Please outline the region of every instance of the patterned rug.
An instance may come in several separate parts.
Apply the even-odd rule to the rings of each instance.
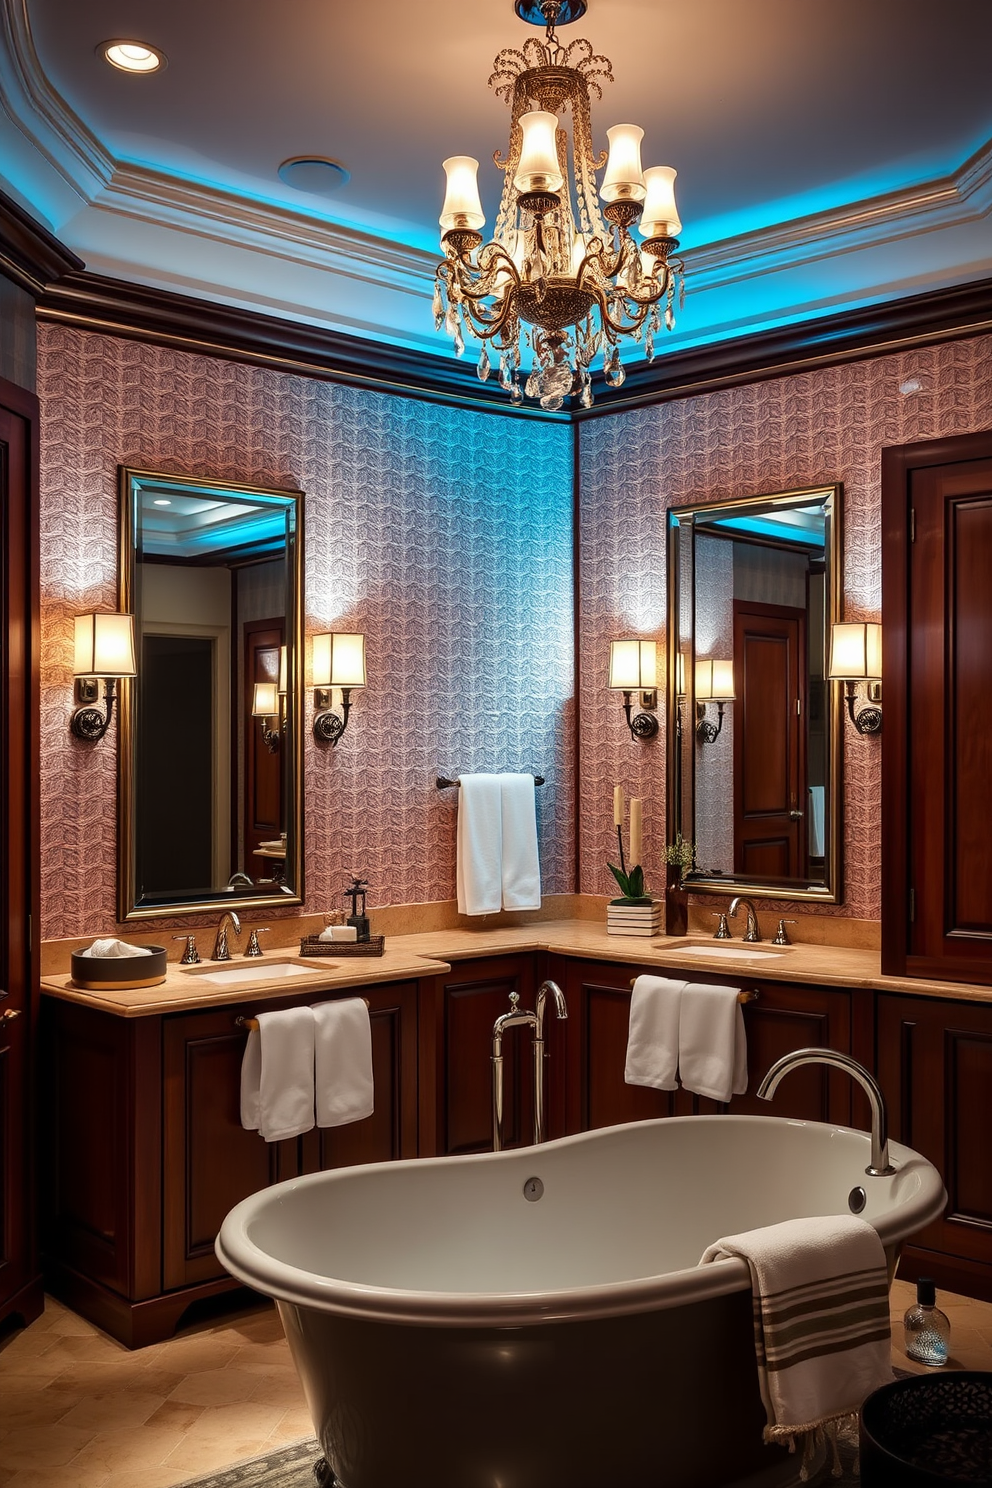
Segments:
[[[211,1474],[188,1481],[178,1488],[316,1488],[313,1467],[321,1455],[316,1441],[308,1439]],[[825,1463],[802,1488],[856,1488],[860,1481],[851,1471],[852,1456],[850,1442],[842,1442],[841,1453],[845,1471],[841,1478],[832,1477],[829,1463]]]

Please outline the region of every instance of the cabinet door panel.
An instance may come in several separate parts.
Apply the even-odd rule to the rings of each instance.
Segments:
[[[492,1150],[493,1141],[491,1049],[495,1018],[510,1010],[509,993],[518,992],[522,1007],[533,1007],[534,979],[532,956],[516,956],[469,961],[440,981],[442,1029],[440,1151],[448,1155]],[[504,1148],[528,1144],[532,1138],[533,1110],[531,1036],[529,1028],[512,1029],[503,1039],[504,1077]]]
[[[214,1238],[227,1212],[247,1195],[298,1171],[297,1142],[265,1143],[255,1131],[246,1131],[240,1124],[240,1074],[246,1034],[233,1022],[239,1013],[249,1015],[252,1008],[227,1008],[216,1012],[186,1015],[166,1020],[164,1039],[164,1222],[163,1269],[166,1289],[225,1275],[213,1251]]]
[[[674,1093],[624,1083],[630,999],[630,982],[642,968],[620,965],[602,965],[587,961],[569,961],[565,973],[565,989],[570,1015],[566,1028],[568,1056],[567,1122],[569,1131],[578,1131],[674,1114]]]
[[[302,1138],[304,1172],[415,1156],[417,1151],[417,1032],[416,983],[405,983],[363,990],[369,1004],[372,1039],[374,1110],[370,1118],[338,1127],[313,1131]]]
[[[989,1166],[988,1134],[992,1127],[992,1006],[881,995],[878,999],[878,1076],[888,1104],[893,1137],[917,1149],[939,1169],[949,1196],[946,1214],[913,1238],[913,1247],[942,1253],[951,1264],[955,1258],[988,1266],[984,1295],[992,1295],[992,1173]]]
[[[757,986],[757,998],[743,1007],[748,1053],[748,1092],[734,1097],[726,1109],[735,1114],[787,1116],[794,1119],[848,1123],[851,1119],[851,1080],[820,1065],[805,1065],[787,1075],[771,1103],[757,1098],[756,1091],[768,1069],[783,1055],[808,1047],[850,1052],[850,995],[844,991],[765,981]]]

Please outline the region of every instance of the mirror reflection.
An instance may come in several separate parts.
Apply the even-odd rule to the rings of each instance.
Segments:
[[[837,616],[839,487],[828,486],[669,513],[672,594],[673,754],[671,840],[677,830],[694,846],[694,864],[684,877],[694,887],[835,900],[838,896],[839,732],[834,696],[825,674],[830,622]]]
[[[122,694],[121,747],[120,917],[137,918],[186,909],[302,901],[299,712],[299,527],[301,493],[186,479],[125,469],[121,473],[122,529],[122,597],[135,615],[138,676]]]

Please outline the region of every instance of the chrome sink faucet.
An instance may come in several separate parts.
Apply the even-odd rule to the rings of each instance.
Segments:
[[[771,1100],[782,1078],[793,1069],[809,1064],[822,1064],[845,1071],[860,1085],[867,1095],[871,1111],[871,1149],[870,1164],[864,1171],[870,1176],[885,1176],[896,1172],[889,1162],[887,1135],[887,1117],[884,1099],[880,1088],[872,1075],[850,1056],[829,1049],[805,1048],[782,1056],[767,1072],[756,1093],[759,1098]]]
[[[747,913],[747,922],[743,940],[748,943],[759,943],[762,939],[755,910],[752,901],[739,895],[734,897],[728,908],[727,914],[732,918],[736,916],[739,907],[743,905]]]
[[[226,910],[221,917],[218,925],[216,939],[211,958],[214,961],[227,961],[231,959],[228,943],[228,920],[237,936],[241,936],[241,924],[238,915],[232,910]]]
[[[538,988],[535,1011],[519,1010],[519,993],[510,993],[510,1011],[499,1016],[494,1023],[492,1042],[493,1112],[493,1151],[503,1151],[503,1076],[502,1035],[509,1027],[528,1026],[533,1030],[532,1044],[534,1067],[534,1116],[533,1141],[536,1146],[545,1140],[544,1064],[546,1054],[544,1039],[544,1022],[547,993],[551,993],[554,1000],[556,1016],[564,1020],[568,1018],[567,1005],[562,990],[555,981],[545,980]]]

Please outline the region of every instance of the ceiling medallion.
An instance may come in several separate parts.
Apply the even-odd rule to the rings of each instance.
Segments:
[[[493,239],[485,244],[480,230],[485,222],[477,185],[478,161],[466,156],[446,159],[447,190],[440,220],[445,260],[437,267],[433,305],[436,329],[447,328],[461,357],[467,334],[482,342],[477,374],[485,382],[493,371],[489,347],[499,354],[498,377],[515,406],[532,397],[547,411],[557,411],[574,392],[583,408],[593,405],[591,364],[601,352],[606,384],[618,388],[626,378],[618,347],[625,336],[642,343],[648,362],[654,359],[654,338],[662,323],[673,329],[675,295],[684,296],[683,262],[676,254],[681,227],[674,198],[675,169],[662,166],[642,171],[640,161],[641,128],[622,124],[608,130],[609,155],[593,152],[589,97],[602,98],[602,83],[613,81],[611,63],[581,38],[563,48],[554,28],[584,13],[584,0],[517,0],[517,15],[545,26],[545,42],[530,37],[521,50],[506,49],[497,56],[489,83],[512,109],[508,158],[493,155],[506,177]],[[605,166],[601,211],[594,176]],[[571,112],[572,139],[558,121],[567,110]],[[639,247],[628,231],[637,223],[644,243]],[[521,362],[529,347],[533,360],[526,376]]]

